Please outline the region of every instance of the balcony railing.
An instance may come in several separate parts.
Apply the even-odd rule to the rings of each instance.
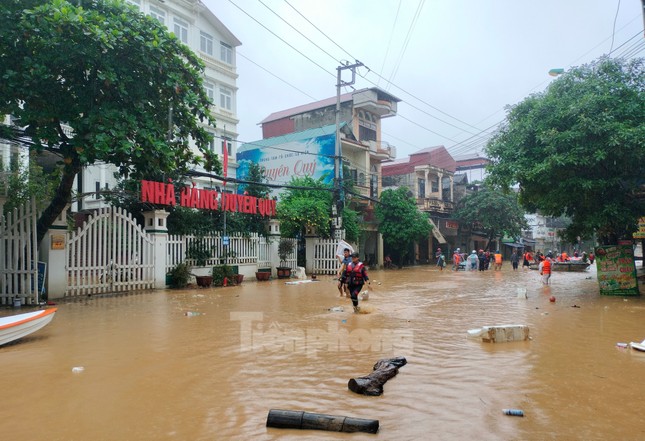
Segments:
[[[432,211],[436,212],[449,213],[454,211],[454,203],[435,198],[417,198],[417,207],[422,211]]]
[[[369,141],[363,141],[363,143],[367,143],[371,152],[375,154],[383,159],[396,159],[396,147],[391,145],[384,141],[379,142],[371,140]]]

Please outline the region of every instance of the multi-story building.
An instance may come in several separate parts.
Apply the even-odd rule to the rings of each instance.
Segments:
[[[335,171],[336,110],[337,96],[328,99],[273,113],[261,122],[264,140],[241,145],[236,159],[240,165],[238,179],[245,179],[248,161],[261,163],[271,184],[285,184],[294,176],[308,175],[330,184],[334,183]],[[357,193],[352,200],[362,217],[361,225],[368,234],[359,247],[367,263],[381,265],[383,260],[382,237],[378,234],[373,213],[374,200],[378,199],[381,189],[381,163],[396,158],[396,148],[381,139],[381,119],[396,115],[398,98],[378,88],[368,88],[340,95],[340,141],[343,164],[349,173]]]
[[[204,86],[213,103],[211,110],[216,121],[216,127],[208,127],[215,137],[209,148],[222,156],[224,151],[232,160],[228,162],[227,176],[234,176],[237,166],[234,160],[238,137],[237,126],[238,122],[236,101],[237,91],[236,49],[241,43],[229,29],[199,0],[123,0],[139,9],[143,13],[153,17],[163,24],[182,42],[192,49],[202,60],[206,66],[204,74]],[[109,164],[98,163],[86,168],[77,178],[75,186],[79,194],[92,194],[79,200],[72,209],[78,211],[102,207],[102,203],[99,191],[116,185],[117,179],[114,175],[116,168]],[[209,182],[203,181],[201,185],[207,186]]]
[[[417,202],[417,206],[420,211],[427,213],[429,218],[433,225],[432,236],[418,243],[415,257],[417,261],[426,262],[432,259],[434,255],[433,249],[443,244],[450,244],[453,248],[459,246],[455,243],[459,228],[457,222],[451,218],[455,207],[456,193],[455,179],[459,180],[459,176],[455,175],[457,163],[444,146],[436,146],[420,150],[405,158],[385,164],[382,166],[383,186],[392,188],[407,187]]]

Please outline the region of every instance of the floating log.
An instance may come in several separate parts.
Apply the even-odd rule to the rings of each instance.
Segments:
[[[271,409],[268,414],[266,426],[276,428],[285,428],[309,430],[321,430],[350,433],[354,432],[377,433],[379,426],[379,421],[375,420],[323,414],[298,411]]]
[[[373,366],[373,372],[366,376],[350,379],[348,383],[348,388],[355,393],[371,396],[380,396],[383,392],[383,385],[391,378],[397,375],[398,369],[408,363],[404,356],[388,359],[381,359]]]

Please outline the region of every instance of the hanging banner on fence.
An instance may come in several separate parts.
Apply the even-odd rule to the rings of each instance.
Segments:
[[[268,217],[276,215],[276,200],[255,197],[243,194],[221,193],[214,190],[197,188],[193,186],[185,186],[180,190],[179,201],[180,206],[191,208],[214,210],[254,214]],[[141,202],[173,206],[177,205],[177,201],[174,184],[169,183],[141,180]]]
[[[599,286],[600,284],[600,294],[605,295],[639,295],[632,245],[622,245],[600,246],[595,249]]]

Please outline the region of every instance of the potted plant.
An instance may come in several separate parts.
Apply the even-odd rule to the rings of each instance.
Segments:
[[[167,278],[168,283],[171,288],[184,288],[188,285],[188,281],[191,275],[191,267],[183,261],[177,265],[168,273]]]
[[[256,278],[259,281],[265,281],[270,279],[271,273],[271,269],[269,268],[260,268],[255,272]]]
[[[287,264],[287,260],[288,256],[292,253],[294,249],[294,245],[292,239],[282,238],[278,245],[278,253],[280,260],[280,266],[277,267],[278,278],[291,278],[291,268]]]
[[[213,267],[212,272],[212,276],[213,282],[215,286],[226,286],[229,284],[233,284],[234,269],[228,265],[219,265]]]

